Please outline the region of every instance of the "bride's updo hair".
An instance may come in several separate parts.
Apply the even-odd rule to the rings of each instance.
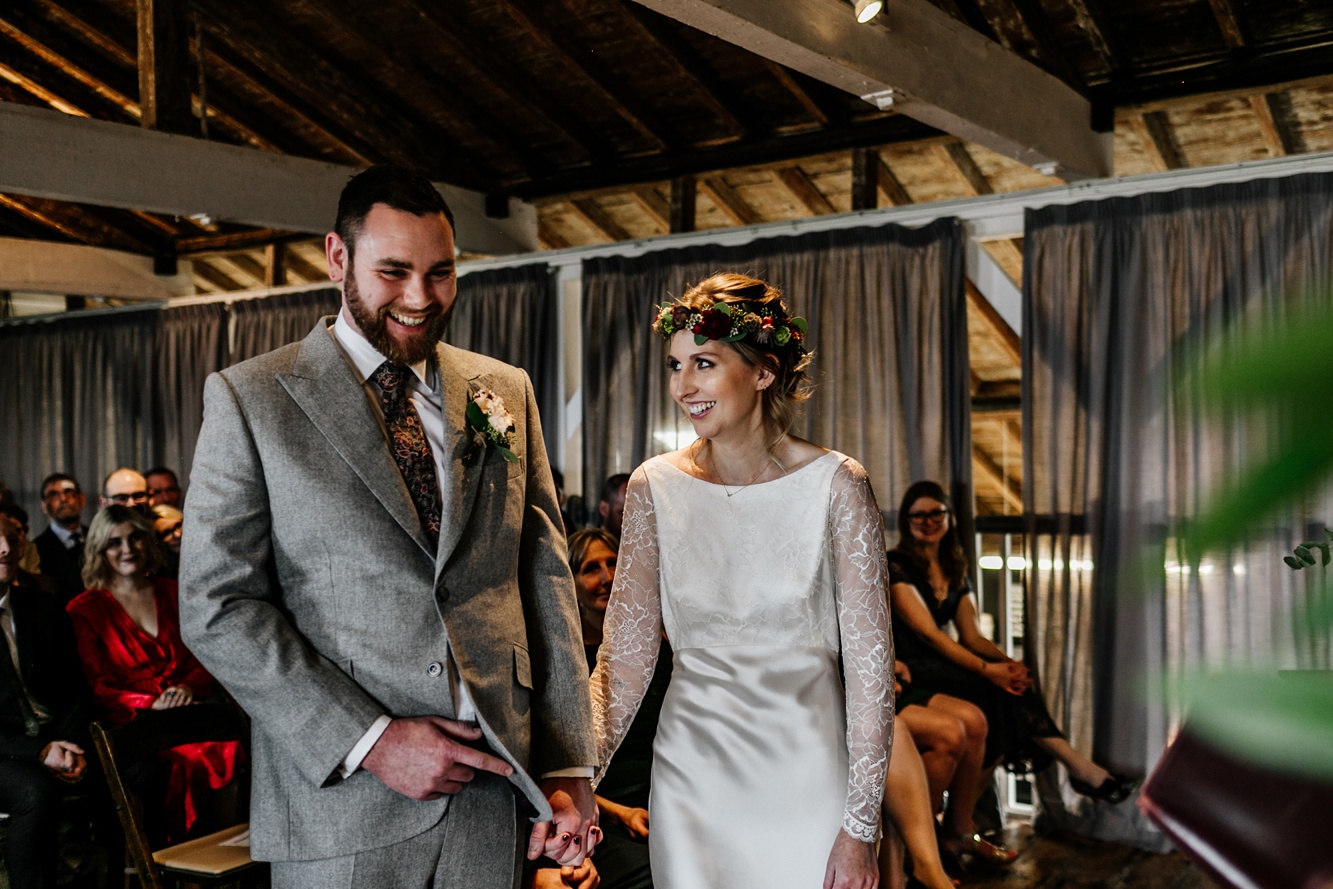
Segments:
[[[794,333],[795,338],[778,344],[775,337],[766,337],[759,333],[751,333],[743,338],[729,343],[748,365],[766,368],[774,374],[774,382],[762,391],[762,406],[766,422],[777,437],[789,431],[795,416],[797,405],[809,398],[807,370],[812,356],[804,349],[802,333]],[[689,288],[675,304],[697,312],[711,308],[720,303],[730,305],[744,303],[749,311],[758,308],[768,309],[779,326],[788,324],[792,316],[778,288],[757,278],[737,273],[718,273]]]

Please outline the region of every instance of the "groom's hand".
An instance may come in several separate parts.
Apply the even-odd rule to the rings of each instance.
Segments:
[[[543,855],[562,865],[579,865],[592,850],[602,835],[597,823],[597,807],[590,780],[586,778],[561,777],[544,779],[541,783],[541,790],[551,805],[554,817],[551,822],[536,822],[531,831],[527,857],[532,861]]]
[[[481,732],[478,726],[437,716],[426,716],[392,720],[361,763],[362,767],[375,775],[390,789],[415,800],[432,800],[444,795],[458,793],[475,775],[477,769],[508,778],[514,769],[502,759],[467,745],[480,739]]]

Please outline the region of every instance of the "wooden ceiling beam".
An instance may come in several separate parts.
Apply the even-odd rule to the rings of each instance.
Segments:
[[[904,206],[915,203],[880,153],[876,152],[877,167],[876,168],[877,186],[886,203],[892,206]]]
[[[669,234],[682,233],[695,231],[697,222],[697,182],[693,176],[681,176],[672,180],[670,184],[669,217]]]
[[[598,204],[594,201],[589,199],[580,199],[567,202],[572,212],[609,241],[614,242],[633,240],[633,236],[618,223]]]
[[[993,188],[962,142],[954,141],[935,147],[936,153],[955,176],[973,195],[981,196],[995,193]]]
[[[540,245],[543,250],[552,250],[569,248],[571,244],[561,236],[549,225],[543,225],[539,234]]]
[[[722,175],[708,177],[698,179],[698,187],[714,204],[725,215],[731,220],[734,225],[745,226],[756,224],[763,221],[759,213],[752,207],[728,184]]]
[[[1021,490],[1012,477],[1006,475],[1002,468],[979,446],[973,444],[973,466],[978,475],[998,491],[1007,504],[1019,512],[1023,510]]]
[[[1010,360],[1014,367],[1021,368],[1022,362],[1022,351],[1020,338],[972,281],[964,279],[968,305],[986,325],[995,341]]]
[[[141,117],[135,74],[137,63],[135,55],[101,28],[111,24],[110,20],[100,19],[100,25],[88,22],[47,0],[10,0],[5,16],[37,45],[57,59],[63,68],[123,110],[128,118],[139,121]],[[208,109],[209,118],[218,123],[224,131],[255,147],[288,154],[295,148],[294,144],[282,145],[260,134],[254,126],[243,122],[224,108],[239,104],[219,94],[214,85]],[[189,133],[197,131],[196,110],[192,104]],[[86,7],[80,12],[86,16],[95,11]]]
[[[667,137],[664,128],[649,123],[651,118],[650,109],[642,107],[619,88],[615,74],[602,65],[595,54],[577,45],[565,35],[565,30],[556,27],[550,22],[542,8],[542,0],[505,0],[502,5],[507,15],[525,31],[528,37],[543,47],[569,68],[580,74],[585,81],[596,89],[616,114],[641,136],[656,151],[664,151],[676,146],[677,140]]]
[[[248,231],[220,233],[177,237],[174,244],[178,255],[183,257],[190,255],[260,247],[275,243],[307,238],[309,234],[301,234],[267,228],[261,228]]]
[[[1300,145],[1278,94],[1266,93],[1250,96],[1249,102],[1259,122],[1270,156],[1278,157],[1300,152]]]
[[[1068,0],[1069,5],[1074,12],[1076,21],[1103,62],[1109,75],[1114,75],[1124,67],[1124,53],[1111,20],[1104,10],[1101,0]]]
[[[836,213],[836,209],[818,189],[802,169],[796,166],[776,170],[777,177],[787,189],[813,216],[830,215]]]
[[[1225,42],[1232,49],[1244,49],[1247,43],[1244,30],[1241,24],[1239,16],[1232,0],[1209,0],[1209,2]]]
[[[109,247],[141,254],[152,254],[159,247],[109,224],[90,211],[67,203],[22,195],[0,194],[0,205],[12,210],[65,236],[84,244]]]
[[[629,194],[635,202],[652,220],[662,233],[670,231],[670,206],[669,201],[663,198],[656,188],[649,186],[642,186],[631,190]]]
[[[730,136],[715,140],[710,140],[710,144],[743,140],[749,135],[750,128],[742,120],[740,115],[723,97],[728,91],[718,78],[712,75],[706,62],[693,47],[666,27],[656,13],[647,13],[633,2],[620,6],[645,40],[657,47],[664,56],[672,61],[684,78],[693,84],[697,95],[712,111],[726,129],[730,130]]]
[[[57,48],[54,30],[26,16],[16,5],[0,9],[0,33],[44,64],[59,72],[59,79],[48,79],[35,69],[30,68],[26,71],[35,79],[40,77],[56,93],[62,93],[72,99],[76,95],[70,86],[61,87],[59,80],[78,84],[77,90],[85,97],[81,100],[87,111],[96,110],[98,105],[110,104],[124,114],[105,113],[101,115],[104,119],[138,121],[140,113],[136,100],[109,86],[104,80],[85,70],[85,66],[69,57],[73,54],[62,51],[64,47]],[[92,100],[86,98],[88,93],[99,98]]]
[[[875,209],[878,204],[878,172],[875,167],[880,164],[877,151],[871,148],[856,148],[851,152],[851,210],[856,211]]]
[[[302,101],[337,123],[340,130],[351,134],[371,129],[393,134],[393,140],[377,153],[377,159],[425,169],[435,174],[447,172],[451,182],[481,184],[493,181],[493,171],[482,172],[484,164],[418,124],[418,115],[400,107],[398,102],[352,74],[345,64],[331,61],[253,4],[232,0],[192,0],[192,5],[207,30],[252,65],[290,86]]]
[[[288,283],[287,268],[287,252],[281,243],[267,244],[264,250],[264,282],[266,287],[275,287],[282,286]]]
[[[810,116],[818,127],[827,127],[831,121],[830,114],[816,102],[804,88],[796,81],[791,72],[781,65],[769,59],[764,59],[765,66],[777,81],[791,94]]]
[[[0,77],[20,88],[49,107],[68,115],[83,117],[92,117],[89,113],[41,85],[38,81],[23,71],[0,62]]]
[[[138,47],[139,102],[141,110],[141,124],[149,129],[191,135],[197,128],[191,109],[189,24],[184,0],[136,0]]]
[[[241,252],[229,252],[212,254],[205,257],[208,263],[221,270],[230,277],[235,280],[245,289],[250,289],[264,286],[264,266]]]
[[[232,292],[245,289],[243,284],[215,267],[209,259],[200,258],[192,261],[192,271],[194,276],[206,282],[217,292]]]
[[[894,0],[891,27],[858,25],[841,0],[637,0],[634,1],[866,100],[877,107],[906,115],[1040,170],[1063,170],[1067,180],[1112,174],[1111,136],[1093,131],[1091,102],[1063,82],[965,26],[926,0]],[[940,64],[939,47],[948,47],[949,65]]]
[[[991,23],[1006,48],[1021,55],[1022,42],[1030,42],[1036,49],[1038,54],[1047,64],[1048,69],[1066,83],[1075,86],[1081,85],[1082,79],[1072,65],[1045,12],[1037,0],[976,0],[979,9]]]
[[[486,80],[494,84],[513,100],[522,103],[524,111],[577,147],[590,158],[605,161],[612,156],[600,140],[585,138],[580,132],[587,128],[572,115],[560,100],[553,95],[532,86],[533,80],[514,70],[504,59],[504,49],[493,45],[474,29],[466,25],[460,12],[456,11],[445,22],[432,4],[416,4],[416,12],[431,28],[428,39],[439,43],[463,59]]]
[[[308,260],[293,245],[289,245],[285,253],[285,260],[289,278],[293,275],[301,279],[300,283],[314,283],[327,280],[327,274],[326,270],[315,265]]]
[[[1136,122],[1138,131],[1146,153],[1151,157],[1162,171],[1181,169],[1187,166],[1185,161],[1174,141],[1166,111],[1153,111],[1138,116]]]

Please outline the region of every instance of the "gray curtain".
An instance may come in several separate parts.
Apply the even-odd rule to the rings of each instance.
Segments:
[[[561,438],[562,402],[558,373],[559,350],[558,307],[551,274],[546,263],[513,268],[471,273],[460,278],[458,298],[445,340],[453,345],[483,354],[522,368],[529,374],[533,384],[548,454],[556,455]]]
[[[919,229],[889,226],[759,240],[739,247],[697,247],[651,253],[641,257],[592,259],[584,263],[583,286],[585,496],[595,503],[601,481],[614,472],[629,472],[649,456],[679,447],[695,436],[666,392],[664,343],[649,330],[657,305],[679,296],[688,286],[722,270],[753,274],[780,287],[793,311],[809,319],[815,390],[793,430],[796,434],[853,456],[867,467],[882,510],[894,514],[901,494],[914,479],[933,478],[952,489],[956,504],[971,504],[970,398],[961,228],[950,218]]]
[[[1298,311],[1306,299],[1327,299],[1333,243],[1333,176],[1312,175],[1041,209],[1027,213],[1024,264],[1023,410],[1025,505],[1029,525],[1028,648],[1052,714],[1075,746],[1107,765],[1140,775],[1151,769],[1180,720],[1155,692],[1162,679],[1193,669],[1255,662],[1284,667],[1330,667],[1328,648],[1298,648],[1288,615],[1310,580],[1285,568],[1280,558],[1305,536],[1314,517],[1331,519],[1327,498],[1306,517],[1296,509],[1234,550],[1192,567],[1177,549],[1180,530],[1220,486],[1266,447],[1265,425],[1220,421],[1202,409],[1196,381],[1180,373],[1197,351],[1225,338],[1238,326]],[[1072,794],[1054,769],[1039,778],[1043,809],[1057,827],[1158,848],[1164,841],[1132,805],[1095,807]]]
[[[310,332],[320,317],[337,314],[341,303],[340,291],[333,286],[316,290],[288,293],[253,299],[236,301],[230,305],[233,328],[232,347],[228,364],[234,364],[301,340]]]

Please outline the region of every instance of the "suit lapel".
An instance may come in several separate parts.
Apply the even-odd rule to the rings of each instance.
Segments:
[[[476,376],[460,365],[447,347],[442,345],[437,348],[437,365],[439,369],[447,453],[442,457],[443,470],[439,479],[442,502],[441,529],[437,554],[437,577],[458,544],[474,503],[482,475],[482,467],[487,455],[484,445],[479,445],[466,420],[466,408],[472,394],[471,389]]]
[[[401,474],[389,451],[384,431],[369,402],[362,385],[328,329],[324,318],[302,343],[291,374],[278,374],[278,380],[312,423],[396,521],[429,555],[433,556]]]

